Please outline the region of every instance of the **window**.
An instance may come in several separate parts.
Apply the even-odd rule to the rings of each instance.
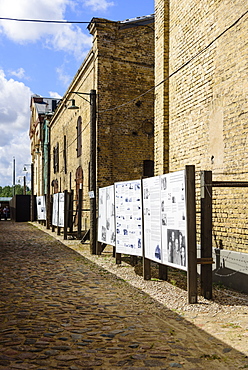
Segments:
[[[66,146],[67,142],[65,134],[64,137],[64,146],[63,151],[64,167],[64,173],[67,174],[67,158],[66,153],[67,155],[66,151],[66,148],[67,144]]]
[[[143,177],[150,177],[154,176],[154,161],[152,160],[144,160],[143,163]]]
[[[82,152],[82,138],[81,134],[82,128],[82,121],[81,117],[82,116],[78,117],[77,124],[77,128],[76,126],[77,132],[77,157],[81,156]]]
[[[60,172],[59,171],[59,143],[57,143],[57,144],[53,149],[53,161],[54,173]]]

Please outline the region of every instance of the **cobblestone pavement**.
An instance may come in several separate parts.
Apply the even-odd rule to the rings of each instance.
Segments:
[[[0,279],[0,370],[29,369],[47,370],[52,369],[88,370],[93,369],[120,369],[131,370],[180,368],[185,369],[239,369],[248,367],[248,362],[245,355],[224,344],[158,303],[146,294],[92,263],[47,234],[29,224],[0,221],[0,258],[1,262]]]

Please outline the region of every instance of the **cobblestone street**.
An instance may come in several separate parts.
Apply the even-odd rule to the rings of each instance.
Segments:
[[[131,286],[126,282],[96,265],[44,232],[27,223],[16,223],[9,221],[0,221],[0,252],[1,262],[0,285],[0,370],[29,369],[47,370],[52,369],[86,370],[95,369],[120,369],[131,370],[180,368],[185,369],[240,369],[248,367],[248,360],[246,356],[200,329],[159,303],[143,292]]]

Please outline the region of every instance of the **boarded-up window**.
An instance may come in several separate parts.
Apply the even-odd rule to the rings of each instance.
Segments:
[[[65,134],[64,136],[64,146],[63,151],[64,167],[64,173],[67,174],[67,157],[66,148],[67,142]]]
[[[57,144],[53,149],[53,161],[54,173],[60,172],[59,171],[59,143],[57,143]]]
[[[152,160],[144,160],[143,163],[143,177],[153,177],[154,175],[154,161]]]
[[[81,117],[82,116],[78,117],[77,124],[77,150],[76,148],[77,152],[77,157],[81,156],[82,152],[82,134],[81,136],[82,130],[82,121]]]

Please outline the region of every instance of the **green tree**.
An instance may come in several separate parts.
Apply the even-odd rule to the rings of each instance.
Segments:
[[[18,195],[22,195],[23,193],[23,186],[22,186],[19,184],[18,183],[15,187],[15,194]]]
[[[12,188],[11,186],[6,186],[4,187],[0,187],[0,196],[3,197],[12,197],[13,193]]]

